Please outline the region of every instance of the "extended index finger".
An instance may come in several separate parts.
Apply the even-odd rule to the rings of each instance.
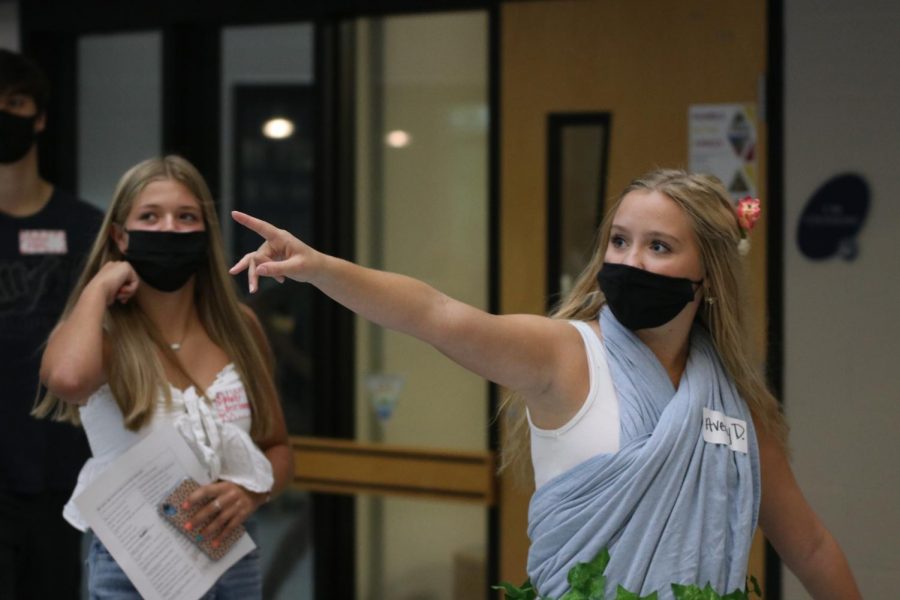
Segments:
[[[237,222],[255,232],[267,240],[273,238],[279,231],[277,227],[265,221],[236,210],[231,212],[232,218]]]

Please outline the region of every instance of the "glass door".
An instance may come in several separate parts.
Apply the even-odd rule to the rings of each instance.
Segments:
[[[314,69],[314,27],[308,24],[226,27],[221,34],[221,136],[222,196],[219,200],[226,242],[236,258],[260,245],[258,235],[236,226],[227,216],[232,209],[242,210],[290,230],[299,237],[316,244],[315,225],[319,204],[314,194],[317,109]],[[262,282],[259,292],[245,298],[261,320],[276,358],[276,381],[291,436],[313,435],[318,400],[314,374],[315,341],[313,299],[314,289],[299,285],[280,285],[271,280]],[[311,599],[315,597],[314,502],[309,492],[291,488],[257,512],[259,546],[263,565],[263,589],[266,599]]]
[[[416,277],[462,301],[487,310],[489,283],[488,119],[488,17],[482,12],[358,19],[353,26],[355,52],[356,248],[359,263]],[[356,325],[356,437],[360,442],[424,449],[451,456],[487,454],[489,433],[489,387],[484,380],[463,370],[426,344],[359,320]],[[488,511],[483,499],[421,499],[412,494],[360,495],[357,504],[357,598],[377,600],[483,598],[487,595]]]
[[[278,224],[315,246],[369,266],[409,274],[477,307],[488,307],[489,273],[487,13],[463,12],[359,19],[315,28],[309,24],[224,28],[222,35],[222,213],[237,207]],[[297,458],[295,488],[259,513],[266,596],[272,598],[449,599],[483,597],[487,594],[488,508],[492,502],[493,465],[489,449],[489,386],[422,343],[357,320],[344,332],[332,303],[310,287],[266,282],[249,301],[260,316],[275,350],[279,386]],[[225,223],[226,237],[236,256],[256,246],[257,240]],[[327,382],[340,376],[340,355],[352,366],[346,391]],[[350,416],[352,440],[332,423]]]
[[[82,37],[79,50],[79,191],[103,207],[124,168],[148,156],[171,151],[182,153],[204,172],[217,198],[227,250],[236,257],[258,245],[254,237],[235,228],[227,215],[234,207],[275,222],[319,248],[369,266],[409,274],[479,308],[489,307],[488,80],[488,13],[476,11],[251,26],[205,23],[148,33]],[[257,513],[258,544],[263,562],[266,599],[348,598],[389,600],[479,598],[488,596],[489,532],[494,495],[494,468],[490,442],[490,387],[426,345],[358,320],[307,285],[265,283],[258,294],[244,299],[257,311],[275,352],[277,380],[296,457],[295,486]]]

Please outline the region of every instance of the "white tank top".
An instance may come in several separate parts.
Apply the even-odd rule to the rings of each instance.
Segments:
[[[548,481],[588,459],[602,453],[616,453],[619,449],[619,432],[620,426],[618,401],[612,384],[604,344],[588,323],[580,321],[569,321],[581,334],[585,345],[589,370],[589,392],[579,411],[565,425],[553,430],[541,429],[535,426],[526,410],[531,432],[531,449],[536,487],[538,488]]]

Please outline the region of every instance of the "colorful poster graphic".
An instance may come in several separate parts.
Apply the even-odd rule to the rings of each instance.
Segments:
[[[712,174],[720,179],[736,201],[747,196],[757,197],[757,128],[755,107],[751,104],[700,104],[689,106],[689,169],[694,172]]]

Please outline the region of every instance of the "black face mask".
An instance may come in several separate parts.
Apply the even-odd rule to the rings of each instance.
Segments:
[[[17,162],[25,156],[32,146],[36,137],[34,127],[37,116],[23,117],[0,110],[0,163],[7,164]]]
[[[166,231],[152,231],[128,230],[129,239],[125,257],[143,281],[159,291],[172,292],[182,288],[207,260],[207,231],[200,231],[181,233]]]
[[[695,282],[689,279],[665,276],[622,264],[605,263],[598,275],[599,285],[613,314],[620,323],[631,330],[659,327],[675,318],[695,296],[694,285],[703,281]]]

